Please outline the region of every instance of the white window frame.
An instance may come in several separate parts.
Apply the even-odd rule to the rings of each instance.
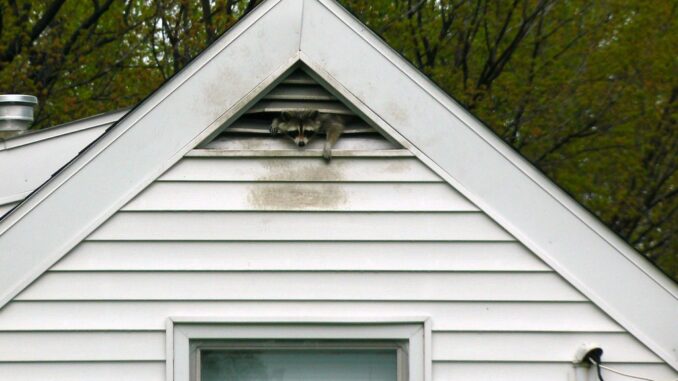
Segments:
[[[356,340],[365,344],[362,348],[367,348],[373,343],[384,343],[403,344],[407,346],[407,364],[398,370],[400,375],[404,369],[408,375],[404,379],[408,381],[431,381],[431,328],[430,319],[426,317],[386,318],[377,319],[335,318],[302,319],[298,318],[232,318],[172,317],[167,320],[166,341],[166,380],[171,381],[191,381],[192,372],[191,359],[201,340],[218,340],[245,343],[249,340],[305,340],[321,341],[326,340],[339,340],[357,349]]]

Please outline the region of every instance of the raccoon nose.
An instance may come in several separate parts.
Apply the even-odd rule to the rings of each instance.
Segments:
[[[303,141],[299,141],[298,144],[298,146],[302,147],[306,145],[307,144]]]

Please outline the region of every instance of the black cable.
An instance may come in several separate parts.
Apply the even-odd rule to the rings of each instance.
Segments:
[[[600,381],[604,381],[602,376],[601,373],[601,368],[600,363],[594,361],[594,363],[596,366],[597,370],[597,374]]]
[[[601,372],[601,360],[603,352],[602,348],[594,348],[585,355],[583,359],[584,361],[588,360],[588,361],[596,366],[597,373],[599,381],[604,381]]]

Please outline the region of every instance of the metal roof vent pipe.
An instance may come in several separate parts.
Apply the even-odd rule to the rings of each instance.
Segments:
[[[8,94],[6,95],[0,95],[0,137],[5,139],[23,134],[30,126],[34,120],[34,108],[38,103],[36,96],[15,94]]]

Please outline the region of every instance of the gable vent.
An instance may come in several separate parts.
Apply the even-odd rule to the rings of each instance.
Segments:
[[[259,102],[248,111],[249,114],[268,113],[278,113],[286,111],[317,110],[324,113],[340,114],[344,115],[355,116],[347,107],[318,83],[300,69],[288,77],[279,85],[271,91]]]
[[[232,149],[236,150],[251,149],[263,150],[268,149],[280,150],[285,149],[298,149],[292,141],[283,136],[271,136],[270,127],[273,120],[283,112],[292,111],[317,110],[322,113],[342,115],[347,122],[343,134],[333,149],[338,150],[369,150],[398,149],[402,147],[388,140],[380,133],[352,111],[340,100],[300,68],[291,74],[256,103],[241,117],[233,123],[214,139],[200,148],[207,149]],[[324,142],[324,137],[320,136],[313,141],[303,150],[320,150]]]

